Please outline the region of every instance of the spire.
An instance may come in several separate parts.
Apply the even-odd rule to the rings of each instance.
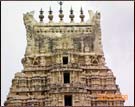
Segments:
[[[42,22],[43,22],[44,15],[43,14],[44,11],[43,11],[41,7],[39,18],[41,23]]]
[[[69,17],[71,18],[71,22],[73,22],[73,20],[74,16],[73,11],[71,6],[70,13]]]
[[[85,15],[83,15],[83,11],[81,6],[80,13],[81,22],[85,21],[84,20]]]
[[[80,13],[83,14],[83,11],[81,6]]]
[[[52,14],[51,5],[50,7],[49,14]]]
[[[61,0],[60,2],[58,2],[60,6],[60,11],[59,9],[60,14],[59,15],[60,21],[62,21],[64,16],[62,8],[62,4],[63,4]]]
[[[61,0],[59,3],[60,7],[60,11],[58,12],[62,13],[63,11],[62,10],[62,6],[63,4]]]
[[[49,12],[48,10],[49,14],[48,17],[51,22],[53,19],[53,17],[51,7],[50,8]]]

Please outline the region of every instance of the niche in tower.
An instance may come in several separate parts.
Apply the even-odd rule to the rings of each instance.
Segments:
[[[68,64],[68,56],[63,56],[63,64]]]
[[[64,80],[64,84],[69,83],[70,83],[70,73],[68,72],[64,72],[63,76]]]
[[[64,98],[64,105],[67,106],[72,106],[72,95],[65,95]]]

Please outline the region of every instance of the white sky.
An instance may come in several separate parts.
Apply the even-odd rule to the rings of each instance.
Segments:
[[[88,10],[99,11],[101,12],[101,22],[102,38],[102,42],[105,56],[107,65],[113,72],[116,77],[116,83],[118,84],[123,95],[128,95],[128,100],[126,100],[125,105],[133,105],[134,103],[134,67],[134,46],[133,48],[134,40],[134,29],[133,31],[134,16],[133,11],[134,13],[134,5],[133,1],[97,1],[64,1],[63,7],[64,15],[64,19],[65,23],[70,21],[69,16],[69,11],[71,6],[72,6],[75,16],[75,22],[79,22],[80,20],[79,16],[80,14],[80,7],[82,6],[84,11],[85,17],[85,21],[88,20],[89,16],[88,14]],[[1,38],[1,51],[2,49],[1,60],[1,106],[5,100],[11,86],[11,82],[16,72],[20,72],[23,68],[21,63],[21,59],[23,58],[25,50],[26,44],[26,33],[25,28],[23,22],[23,13],[24,13],[35,10],[35,18],[39,21],[38,17],[40,8],[43,8],[45,19],[44,17],[44,22],[48,22],[48,14],[49,6],[51,6],[53,11],[54,19],[54,21],[59,21],[58,15],[59,7],[58,3],[55,1],[52,2],[48,1],[45,2],[41,1],[2,1],[1,14],[1,23],[2,21],[1,28],[2,33]]]

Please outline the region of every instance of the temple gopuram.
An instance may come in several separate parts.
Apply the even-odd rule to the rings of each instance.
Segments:
[[[44,12],[41,8],[38,22],[34,17],[34,11],[23,14],[24,23],[26,30],[27,43],[26,50],[24,56],[21,61],[23,65],[23,69],[21,72],[17,72],[12,80],[12,84],[9,92],[7,96],[7,100],[5,101],[4,105],[8,107],[19,107],[28,106],[32,107],[49,106],[51,107],[56,106],[103,106],[124,106],[124,98],[123,98],[118,85],[116,83],[116,78],[113,74],[112,70],[106,66],[105,59],[102,46],[100,20],[101,16],[99,12],[93,12],[92,10],[88,10],[89,18],[85,23],[84,19],[85,17],[82,7],[80,10],[80,22],[76,23],[74,20],[75,15],[73,9],[70,9],[69,14],[70,22],[68,23],[64,22],[64,16],[62,8],[62,2],[59,2],[60,6],[59,15],[59,22],[54,22],[53,19],[54,18],[52,10],[50,6],[48,18],[50,22],[44,23]]]

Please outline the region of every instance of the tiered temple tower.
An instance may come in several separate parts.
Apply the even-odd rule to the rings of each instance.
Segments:
[[[94,13],[90,10],[88,11],[89,15],[89,20],[86,22],[83,21],[85,16],[81,7],[80,14],[81,23],[74,23],[74,17],[73,9],[71,8],[69,17],[71,20],[70,24],[63,21],[64,15],[62,9],[62,2],[60,2],[60,8],[59,13],[60,22],[53,22],[53,12],[50,7],[48,18],[49,18],[49,22],[44,24],[43,18],[44,20],[43,10],[41,9],[39,17],[41,22],[36,21],[33,16],[33,12],[29,12],[23,15],[23,18],[26,29],[27,43],[26,51],[22,61],[24,68],[21,72],[16,73],[11,85],[10,91],[7,97],[7,101],[5,102],[5,106],[25,106],[29,105],[34,106],[93,106],[124,106],[124,100],[120,92],[118,85],[116,85],[116,79],[111,70],[105,64],[105,60],[104,56],[101,42],[100,13],[98,12]]]

